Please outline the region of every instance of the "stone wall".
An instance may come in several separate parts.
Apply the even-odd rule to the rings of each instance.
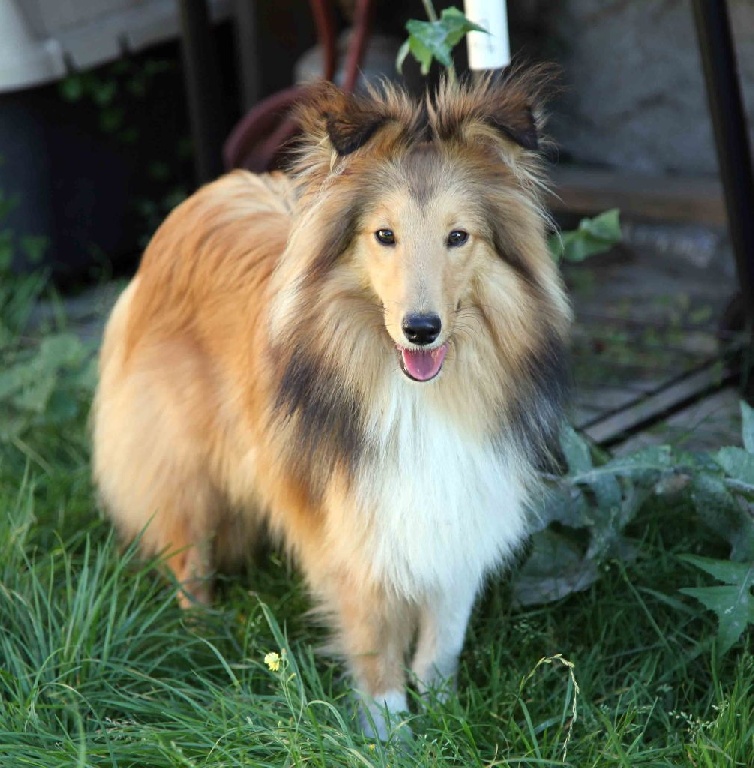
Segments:
[[[529,30],[528,38],[538,54],[557,61],[564,67],[564,91],[553,105],[550,129],[565,159],[649,173],[715,174],[717,165],[690,0],[523,0],[508,0],[513,22],[518,18]],[[750,125],[754,125],[754,2],[750,0],[728,0]]]

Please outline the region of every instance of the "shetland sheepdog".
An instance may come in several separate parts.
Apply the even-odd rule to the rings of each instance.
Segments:
[[[386,738],[393,718],[407,709],[406,684],[410,678],[422,694],[452,684],[472,605],[486,575],[506,561],[525,535],[532,496],[540,486],[537,470],[553,443],[561,419],[570,310],[546,244],[547,222],[540,198],[540,75],[530,70],[474,83],[447,80],[420,100],[389,84],[364,95],[346,95],[328,82],[314,86],[298,112],[302,136],[288,172],[261,176],[237,170],[202,188],[170,214],[151,241],[133,280],[119,299],[106,326],[93,416],[94,476],[103,504],[125,538],[139,538],[145,552],[165,551],[183,606],[210,601],[213,574],[245,558],[260,535],[272,534],[294,557],[334,633],[333,643],[351,675],[366,733]]]

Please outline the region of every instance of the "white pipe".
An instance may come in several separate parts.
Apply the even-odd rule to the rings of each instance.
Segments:
[[[487,30],[488,34],[477,32],[470,32],[467,36],[467,45],[470,70],[502,69],[509,64],[511,60],[507,18],[506,0],[464,0],[465,13],[468,19]]]

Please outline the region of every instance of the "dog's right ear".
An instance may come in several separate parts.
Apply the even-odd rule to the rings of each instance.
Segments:
[[[323,128],[334,150],[341,156],[346,156],[362,147],[387,120],[386,115],[376,109],[374,101],[345,93],[329,81],[321,81],[307,88],[299,113],[299,119],[305,131],[319,132]]]

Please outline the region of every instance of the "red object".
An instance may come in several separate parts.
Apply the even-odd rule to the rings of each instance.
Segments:
[[[281,150],[295,135],[297,127],[291,116],[292,107],[298,102],[302,90],[300,86],[294,85],[263,100],[249,111],[233,129],[223,147],[223,158],[226,169],[243,168],[261,173],[272,168],[279,162]],[[355,11],[354,30],[350,40],[345,66],[343,89],[347,92],[352,92],[355,86],[370,30],[372,0],[358,0]],[[332,0],[310,0],[319,42],[323,46],[325,64],[324,79],[333,80],[337,63],[337,45]]]

